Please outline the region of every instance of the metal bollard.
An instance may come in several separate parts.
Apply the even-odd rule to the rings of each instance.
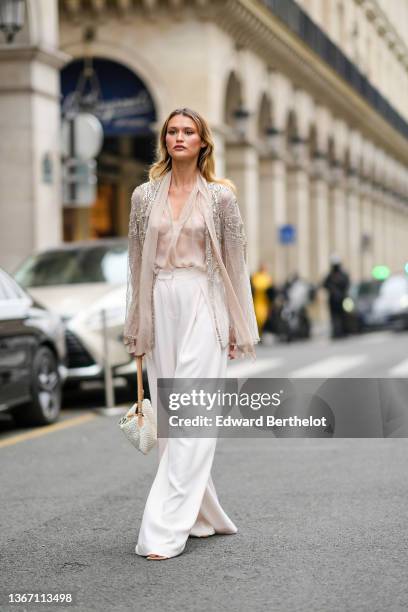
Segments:
[[[106,310],[102,308],[101,313],[102,324],[103,344],[104,366],[105,399],[107,408],[114,408],[114,390],[113,386],[112,373],[110,365],[107,333],[107,329]]]
[[[96,412],[104,416],[122,415],[127,411],[128,407],[126,406],[115,406],[114,387],[113,382],[112,371],[109,357],[109,353],[107,329],[107,323],[106,310],[102,308],[101,313],[102,326],[104,365],[104,377],[105,397],[106,407],[96,409]]]

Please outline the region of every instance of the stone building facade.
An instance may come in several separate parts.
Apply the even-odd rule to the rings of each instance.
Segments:
[[[116,96],[115,66],[124,67],[138,78],[149,98],[155,120],[149,127],[153,134],[170,110],[180,105],[195,108],[209,120],[216,143],[217,173],[232,178],[238,189],[239,201],[247,232],[250,271],[266,261],[278,283],[294,270],[315,282],[327,271],[330,253],[339,253],[354,280],[369,277],[374,264],[385,264],[393,271],[401,271],[408,257],[405,247],[408,235],[408,7],[404,0],[297,0],[59,0],[31,0],[28,22],[12,47],[0,46],[0,119],[2,123],[0,201],[0,259],[3,266],[10,269],[30,251],[58,243],[64,236],[63,225],[71,222],[72,239],[87,238],[92,218],[90,209],[71,210],[61,200],[59,156],[59,125],[62,100],[59,77],[71,63],[91,56],[113,71],[108,88]],[[98,159],[101,194],[114,219],[113,234],[126,235],[130,193],[145,177],[146,169],[154,154],[154,138],[148,139],[147,132],[132,128],[108,139]],[[40,174],[46,153],[53,160],[53,182],[44,182]],[[286,246],[279,241],[279,230],[288,225],[295,229],[295,243]]]

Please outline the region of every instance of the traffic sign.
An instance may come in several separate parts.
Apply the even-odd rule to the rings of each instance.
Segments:
[[[96,198],[97,191],[96,162],[94,159],[86,161],[79,160],[79,159],[72,158],[67,160],[63,163],[63,201],[65,205],[80,206],[88,206],[93,204]]]
[[[98,155],[103,145],[103,128],[99,119],[95,116],[89,113],[79,113],[70,119],[64,119],[62,122],[62,154],[66,157],[73,157],[82,160],[90,160]]]
[[[294,244],[296,241],[296,227],[291,224],[285,224],[280,226],[278,231],[279,241],[282,244]]]
[[[79,159],[71,158],[65,161],[63,165],[63,171],[64,179],[69,183],[73,182],[79,184],[91,185],[97,183],[96,172],[96,160],[92,159],[87,161],[83,161]]]

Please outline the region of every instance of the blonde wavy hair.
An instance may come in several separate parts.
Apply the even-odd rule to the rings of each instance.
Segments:
[[[172,117],[179,115],[183,115],[192,119],[196,126],[199,134],[206,146],[201,148],[197,161],[197,165],[202,175],[207,181],[222,184],[228,187],[236,194],[236,188],[233,182],[228,179],[222,178],[217,178],[215,174],[214,143],[209,125],[205,119],[197,112],[187,107],[183,108],[177,108],[170,113],[164,122],[159,136],[155,162],[151,166],[149,170],[149,179],[154,180],[160,178],[168,172],[172,166],[172,159],[168,152],[166,145],[166,137],[168,124]]]

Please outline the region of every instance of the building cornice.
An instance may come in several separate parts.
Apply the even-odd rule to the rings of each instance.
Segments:
[[[147,15],[153,17],[166,10],[172,11],[175,16],[181,16],[184,11],[201,10],[205,13],[215,5],[225,3],[214,0],[141,0],[136,4],[131,0],[59,0],[60,12],[78,23],[82,22],[84,17],[89,16],[103,20],[108,13],[115,14],[120,18],[126,19],[132,14],[142,11]],[[374,25],[379,35],[385,39],[389,47],[408,72],[408,47],[386,15],[378,4],[377,0],[353,0],[356,4],[362,7],[367,17]]]
[[[304,89],[307,82],[307,90],[313,98],[330,108],[334,115],[344,119],[351,128],[357,129],[402,161],[408,163],[407,139],[362,96],[325,61],[279,18],[260,0],[225,0],[211,3],[218,6],[218,10],[214,15],[217,24],[231,34],[244,46],[261,55],[270,68],[286,74],[299,89]]]
[[[404,66],[408,72],[408,47],[406,43],[382,9],[376,0],[354,0],[356,4],[362,7],[368,19],[372,22],[378,33],[382,37],[386,40],[387,44],[397,58]]]

